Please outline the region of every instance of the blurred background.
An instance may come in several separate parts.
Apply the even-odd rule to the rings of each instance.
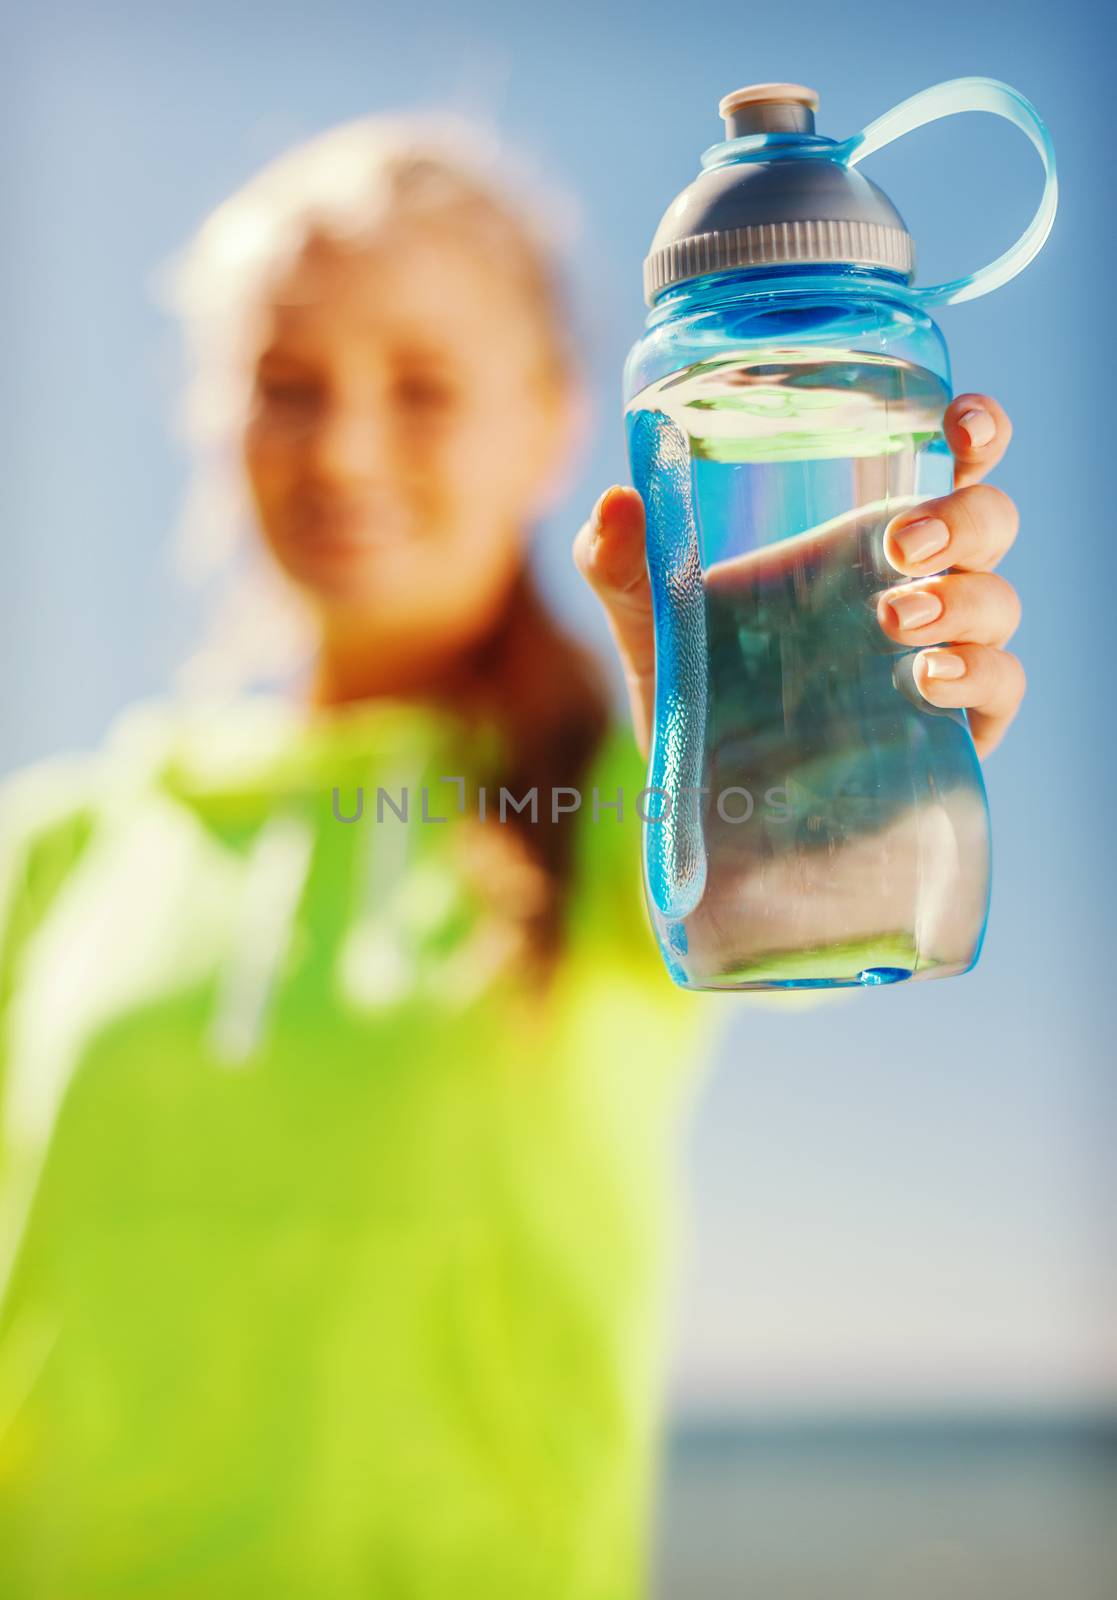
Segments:
[[[567,505],[542,533],[538,561],[561,613],[607,651],[605,628],[570,562],[570,540],[601,487],[627,478],[620,404],[621,362],[643,323],[640,264],[658,218],[720,133],[717,99],[739,83],[791,79],[820,91],[819,131],[842,138],[916,90],[950,76],[987,73],[1018,86],[1050,125],[1060,166],[1061,208],[1049,243],[1026,273],[990,298],[941,312],[957,388],[992,392],[1015,421],[1015,440],[995,479],[1021,506],[1021,534],[1004,567],[1024,599],[1017,642],[1030,687],[1018,724],[986,768],[995,839],[993,909],[980,966],[961,981],[879,991],[811,1012],[730,1002],[718,1055],[694,1103],[685,1153],[688,1207],[674,1321],[671,1434],[655,1541],[661,1596],[966,1596],[1093,1600],[1117,1593],[1117,1208],[1111,1154],[1117,1120],[1109,1005],[1115,768],[1108,694],[1112,544],[1103,486],[1110,411],[1106,321],[1114,247],[1108,95],[1112,41],[1107,14],[1083,3],[1000,2],[919,13],[881,1],[736,8],[713,4],[419,5],[245,0],[170,8],[46,1],[9,17],[0,80],[6,227],[0,267],[6,579],[0,592],[4,771],[59,748],[92,746],[129,699],[166,690],[199,629],[203,598],[182,589],[170,557],[190,464],[171,427],[181,370],[175,330],[150,291],[156,273],[213,205],[272,155],[324,127],[370,110],[447,105],[490,121],[577,200],[574,274],[596,405],[592,437]],[[918,239],[920,281],[954,276],[1006,248],[1037,202],[1041,169],[1028,143],[1003,122],[971,114],[917,133],[866,163]]]

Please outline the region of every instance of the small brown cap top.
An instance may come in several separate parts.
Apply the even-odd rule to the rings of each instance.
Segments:
[[[818,92],[799,84],[775,82],[751,85],[737,89],[724,96],[719,103],[719,113],[723,118],[731,116],[737,110],[747,105],[759,103],[797,103],[807,106],[813,111],[817,110],[819,102]]]

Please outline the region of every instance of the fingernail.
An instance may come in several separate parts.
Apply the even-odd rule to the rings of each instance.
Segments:
[[[938,679],[957,679],[966,674],[966,662],[958,655],[949,651],[937,650],[925,652],[922,657],[926,665],[926,673],[929,678]]]
[[[958,425],[965,434],[971,448],[982,448],[991,442],[996,432],[996,423],[991,414],[982,408],[972,408],[963,413],[958,419]]]
[[[924,517],[895,528],[890,525],[888,531],[899,548],[905,562],[911,564],[919,562],[944,548],[950,537],[949,528],[940,518]]]
[[[894,616],[895,624],[902,628],[914,628],[928,623],[942,614],[943,604],[938,595],[931,591],[916,589],[891,591],[885,599]]]
[[[602,492],[595,503],[591,515],[591,524],[595,530],[600,527],[603,508],[606,500],[611,491],[611,487]]]

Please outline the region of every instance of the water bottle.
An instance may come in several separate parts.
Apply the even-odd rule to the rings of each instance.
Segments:
[[[964,710],[935,708],[920,696],[911,671],[915,652],[888,641],[876,620],[876,596],[902,580],[883,555],[884,526],[905,507],[951,492],[954,466],[941,426],[952,392],[947,344],[927,308],[976,298],[1018,274],[1045,242],[1058,197],[1049,133],[1026,98],[999,81],[970,76],[920,92],[841,143],[814,132],[815,92],[794,84],[757,84],[724,97],[725,138],[702,155],[700,175],[666,210],[644,265],[647,327],[626,360],[624,402],[631,473],[645,503],[656,642],[655,723],[642,810],[645,894],[662,955],[676,984],[704,990],[864,986],[965,973],[976,964],[984,937],[990,893],[990,833],[985,787]],[[1017,244],[978,272],[931,287],[914,286],[914,243],[893,203],[856,166],[903,133],[950,113],[979,110],[1006,117],[1027,135],[1043,160],[1047,180],[1038,210]]]

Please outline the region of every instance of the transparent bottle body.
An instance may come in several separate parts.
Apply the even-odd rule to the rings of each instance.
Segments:
[[[990,838],[986,795],[965,712],[931,706],[914,685],[913,651],[888,639],[876,618],[879,592],[905,580],[883,556],[883,528],[903,508],[951,491],[954,467],[941,427],[952,384],[941,331],[891,274],[853,268],[782,268],[710,275],[661,298],[625,367],[626,426],[632,476],[645,501],[656,636],[656,713],[643,813],[644,882],[648,906],[667,968],[677,984],[702,989],[833,987],[947,976],[967,971],[980,955],[990,897]]]

